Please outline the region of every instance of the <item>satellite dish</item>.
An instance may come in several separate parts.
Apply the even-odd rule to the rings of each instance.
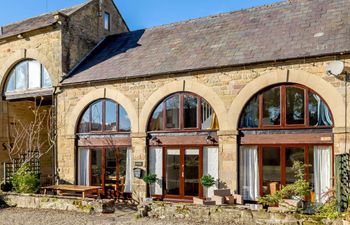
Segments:
[[[334,61],[332,62],[328,65],[326,69],[326,73],[329,75],[337,76],[343,73],[345,69],[345,66],[343,62],[341,61]]]

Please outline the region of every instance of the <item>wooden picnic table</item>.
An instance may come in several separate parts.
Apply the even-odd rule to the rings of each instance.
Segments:
[[[44,191],[44,194],[48,193],[47,192],[47,190],[51,190],[56,191],[58,195],[64,195],[63,191],[64,192],[73,192],[77,193],[77,192],[82,194],[82,198],[85,198],[87,194],[94,193],[98,192],[97,193],[97,195],[99,198],[102,190],[102,187],[100,186],[90,186],[72,185],[53,185],[49,186],[40,188]]]

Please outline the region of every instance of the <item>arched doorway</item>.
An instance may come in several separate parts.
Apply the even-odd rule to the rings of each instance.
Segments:
[[[83,112],[77,129],[77,181],[77,185],[102,186],[104,193],[107,197],[117,197],[122,193],[131,193],[132,175],[132,167],[131,162],[132,158],[131,141],[130,135],[131,125],[127,112],[122,106],[110,99],[100,99],[91,103]]]
[[[246,105],[241,114],[239,128],[240,132],[239,147],[239,156],[240,192],[243,196],[245,200],[255,201],[258,196],[272,193],[279,189],[284,185],[291,183],[295,181],[294,175],[292,167],[294,161],[300,161],[305,164],[305,178],[310,181],[312,188],[312,193],[311,200],[318,202],[323,201],[323,194],[332,186],[333,164],[333,137],[332,133],[333,121],[333,117],[329,108],[325,101],[316,92],[302,85],[288,83],[269,87],[254,95]]]
[[[214,110],[206,100],[195,94],[187,92],[178,92],[167,97],[156,106],[149,120],[148,130],[149,162],[148,172],[156,174],[159,180],[155,186],[151,187],[150,194],[155,197],[169,199],[192,199],[193,196],[203,196],[210,195],[211,189],[204,192],[200,184],[200,179],[202,175],[209,174],[218,180],[218,142],[217,133],[219,126],[216,114]]]

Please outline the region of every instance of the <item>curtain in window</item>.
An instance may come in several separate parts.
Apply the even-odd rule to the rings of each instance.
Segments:
[[[331,146],[314,146],[314,166],[313,164],[314,170],[314,178],[315,194],[315,198],[316,202],[320,203],[324,203],[327,199],[324,195],[332,185],[331,178]]]
[[[133,174],[132,163],[132,148],[128,148],[127,150],[126,159],[126,170],[125,183],[125,187],[124,192],[128,193],[132,193],[132,178]]]
[[[242,195],[244,200],[256,200],[256,199],[259,195],[259,181],[258,158],[258,150],[257,146],[241,146],[240,149],[240,192]]]
[[[78,154],[79,166],[78,181],[78,185],[82,185],[86,186],[90,185],[90,172],[89,174],[90,168],[90,159],[89,150],[87,149],[79,149]]]
[[[203,175],[209,175],[213,176],[216,181],[216,184],[212,187],[208,188],[204,188],[204,196],[207,197],[212,197],[214,194],[214,190],[218,188],[218,168],[219,164],[218,159],[218,147],[204,147],[203,152]]]
[[[315,99],[317,102],[318,115],[317,116],[317,125],[325,125],[329,126],[332,125],[332,119],[329,110],[327,106],[321,99],[318,95],[314,94],[312,94]]]
[[[162,179],[163,175],[163,153],[162,155],[163,150],[162,147],[151,147],[149,150],[149,173],[154,174],[156,174],[158,179],[155,185],[150,185],[150,192],[151,194],[162,195],[163,193]]]

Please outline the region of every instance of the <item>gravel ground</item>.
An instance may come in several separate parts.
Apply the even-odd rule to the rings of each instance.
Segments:
[[[125,209],[119,209],[116,213],[112,214],[101,214],[91,215],[83,213],[73,212],[54,210],[32,209],[16,208],[8,208],[4,209],[0,209],[0,225],[120,225],[127,225],[131,224],[142,225],[156,225],[171,224],[188,225],[194,223],[185,223],[182,221],[169,221],[150,219],[136,219],[135,214],[135,210],[129,208]]]

